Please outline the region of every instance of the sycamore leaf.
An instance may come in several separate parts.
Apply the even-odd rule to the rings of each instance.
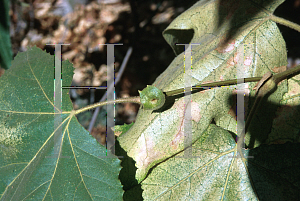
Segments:
[[[271,131],[266,142],[266,143],[271,144],[278,144],[278,143],[282,144],[286,142],[299,142],[300,140],[300,84],[300,74],[288,79],[288,92],[284,94],[284,95],[280,103],[280,107],[276,110],[276,115],[273,122]]]
[[[192,152],[193,157],[185,157],[183,152],[158,165],[142,183],[143,193],[144,200],[254,200],[299,200],[300,196],[299,186],[300,173],[299,169],[300,165],[300,145],[288,143],[283,145],[266,145],[250,150],[245,151],[245,156],[253,156],[246,161],[243,161],[239,158],[234,158],[234,152],[235,142],[229,133],[225,130],[220,128],[215,125],[210,125],[197,142],[191,147],[186,150]]]
[[[53,85],[54,71],[54,57],[34,46],[25,52],[20,53],[16,56],[10,69],[0,78],[0,93],[0,200],[122,200],[123,189],[117,177],[121,168],[119,160],[109,152],[107,154],[105,147],[99,144],[78,122],[72,107],[72,103],[66,90],[62,90],[62,105],[61,124],[57,127],[53,126],[57,115],[54,115],[54,89]],[[73,75],[73,68],[71,62],[66,61],[62,63],[62,86],[70,86]],[[61,133],[54,135],[56,129],[61,129]]]
[[[237,0],[222,1],[204,0],[197,3],[172,22],[164,32],[164,36],[178,56],[173,61],[165,72],[160,75],[153,84],[164,92],[185,87],[184,53],[182,48],[176,48],[175,43],[186,43],[197,44],[192,47],[192,69],[189,78],[192,86],[201,83],[235,79],[239,70],[244,73],[242,77],[260,77],[268,71],[274,72],[286,69],[287,59],[285,43],[281,34],[275,23],[268,18],[284,0],[270,1],[259,1]],[[187,107],[191,108],[192,134],[192,144],[199,140],[213,121],[218,126],[234,134],[239,135],[236,130],[236,119],[235,106],[232,99],[236,99],[236,87],[223,87],[206,90],[191,95],[192,102],[185,106],[184,97],[177,96],[163,110],[146,110],[140,109],[135,123],[130,130],[119,137],[120,146],[136,161],[136,179],[140,182],[145,178],[153,166],[184,150],[184,128],[183,121]],[[271,131],[273,118],[285,94],[289,92],[286,80],[279,83],[277,90],[263,101],[260,109],[253,118],[253,122],[250,126],[249,131],[246,135],[246,145],[252,148],[257,147],[268,139],[268,135]],[[255,83],[247,83],[244,90],[245,98],[245,118],[253,104],[255,91]],[[209,143],[208,147],[216,145]],[[231,152],[237,148],[233,146]],[[222,168],[228,168],[228,164]],[[205,188],[211,188],[210,184]],[[219,21],[224,18],[223,23]]]

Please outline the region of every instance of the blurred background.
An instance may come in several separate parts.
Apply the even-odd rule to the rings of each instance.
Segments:
[[[123,45],[117,45],[114,50],[115,56],[115,77],[119,76],[120,80],[115,86],[116,98],[138,96],[138,90],[142,90],[148,84],[152,84],[158,75],[166,69],[175,56],[172,49],[168,46],[162,36],[162,32],[171,22],[175,18],[198,1],[196,0],[187,1],[183,0],[98,0],[94,1],[90,0],[11,0],[9,5],[10,35],[13,57],[19,52],[26,51],[28,46],[30,47],[35,45],[53,55],[54,47],[46,44],[62,43],[71,45],[62,46],[62,58],[73,63],[75,69],[72,86],[106,86],[106,56],[106,47],[98,44],[113,43],[123,43]],[[95,110],[88,111],[80,114],[77,117],[82,126],[88,130],[90,126],[91,133],[101,144],[105,144],[106,138],[106,110],[102,107],[96,117],[95,123],[91,126],[91,120]],[[97,102],[104,96],[106,90],[96,89],[70,89],[69,93],[75,110]],[[278,25],[287,44],[289,66],[294,66],[300,63],[300,33],[286,27]],[[129,103],[115,105],[115,125],[134,122],[140,105]],[[300,0],[287,0],[275,11],[275,15],[282,17],[296,23],[300,24]],[[124,71],[120,77],[119,73],[120,68],[125,56],[132,47],[132,55],[126,59],[128,63],[124,67]],[[6,72],[2,68],[0,75]]]

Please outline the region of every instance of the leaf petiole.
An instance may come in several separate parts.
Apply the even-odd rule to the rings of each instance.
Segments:
[[[75,114],[78,114],[85,111],[98,107],[103,106],[108,104],[123,103],[130,103],[128,102],[134,103],[141,104],[140,99],[140,97],[138,96],[135,97],[123,98],[122,98],[114,100],[107,101],[103,102],[99,102],[95,104],[87,106],[87,107],[82,108],[75,111]]]
[[[215,82],[202,84],[194,86],[192,86],[192,90],[197,89],[203,88],[206,89],[223,86],[235,85],[239,83],[252,82],[256,82],[261,80],[263,78],[261,77],[251,77],[253,78],[248,78],[234,79],[230,80],[222,81]],[[165,92],[167,96],[171,96],[176,95],[182,93],[184,93],[185,89],[184,88],[180,88],[180,89],[173,90],[166,92]]]
[[[225,81],[221,81],[209,83],[202,84],[194,86],[192,86],[192,90],[195,90],[201,88],[211,88],[218,87],[222,86],[235,85],[239,83],[252,82],[256,82],[262,80],[263,77],[251,77],[253,78],[248,78],[234,79]],[[102,102],[101,102],[76,110],[75,114],[79,114],[80,113],[91,109],[109,104],[122,103],[126,103],[130,102],[140,104],[142,104],[139,96],[134,97],[124,98]],[[293,75],[299,74],[300,70],[300,65],[285,71],[284,72],[273,75],[272,78],[273,82],[277,85],[281,80],[285,79],[289,76],[295,74]],[[180,89],[173,90],[165,92],[165,96],[171,96],[176,95],[182,93],[184,93],[185,89],[184,88],[180,88]],[[161,101],[160,98],[159,94],[156,94],[155,99],[152,98],[154,97],[148,97],[146,93],[146,95],[149,100],[152,101],[154,100],[159,102]],[[265,96],[265,92],[264,95],[260,95],[260,97]],[[148,87],[144,89],[146,89],[150,86],[146,86]],[[149,108],[149,109],[153,109],[154,108]]]
[[[264,97],[268,94],[269,94],[275,91],[277,86],[279,82],[285,79],[289,76],[295,74],[293,75],[299,74],[300,70],[300,65],[290,69],[283,72],[272,75],[271,72],[268,72],[264,75],[262,80],[260,82],[262,83],[258,84],[262,87],[258,87],[256,93],[257,96],[248,116],[245,126],[244,130],[239,137],[239,139],[237,142],[237,150],[240,154],[242,158],[244,156],[243,155],[242,151],[241,151],[245,136],[247,135],[247,132],[252,120],[254,114],[256,113],[260,106]]]
[[[278,17],[274,15],[272,15],[271,14],[270,19],[273,21],[279,24],[286,26],[299,32],[300,32],[300,26],[297,24],[287,20],[283,18]]]
[[[219,87],[224,86],[235,85],[239,83],[253,82],[257,82],[261,80],[263,78],[261,77],[253,77],[249,78],[233,79],[231,80],[221,81],[209,83],[201,84],[194,86],[192,86],[192,90],[196,89],[205,88],[203,89],[210,88]],[[295,74],[299,74],[300,70],[300,65],[280,73],[278,73],[273,75],[276,83],[277,84],[282,80],[286,79],[289,75]],[[180,89],[173,90],[165,92],[165,93],[167,96],[171,96],[179,94],[184,93],[185,89],[184,88],[180,88]]]

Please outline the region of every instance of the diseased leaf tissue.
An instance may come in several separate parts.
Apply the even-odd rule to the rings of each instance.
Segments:
[[[177,97],[161,110],[156,110],[162,103],[157,101],[155,92],[150,100],[154,104],[154,111],[146,107],[140,109],[136,122],[132,125],[116,128],[121,134],[118,139],[122,148],[136,161],[136,180],[142,184],[144,200],[286,200],[296,200],[300,198],[298,181],[300,177],[298,160],[299,146],[285,142],[299,142],[300,101],[299,92],[300,75],[280,82],[276,91],[265,100],[260,110],[254,117],[245,141],[246,145],[254,149],[244,151],[245,157],[255,157],[243,159],[236,157],[236,142],[233,136],[238,135],[236,128],[235,100],[237,92],[235,87],[220,87],[192,94],[192,101],[185,106],[184,96]],[[77,121],[67,91],[63,91],[61,134],[54,135],[57,129],[54,125],[53,57],[33,46],[26,52],[18,54],[11,67],[0,79],[0,158],[0,196],[2,200],[122,200],[123,190],[118,177],[121,168],[119,160],[108,152],[107,158],[105,148],[97,143]],[[238,72],[243,72],[243,77],[253,77],[262,76],[267,72],[278,73],[286,70],[286,50],[285,43],[275,23],[268,18],[283,1],[262,1],[234,0],[222,1],[204,0],[197,3],[173,21],[163,34],[177,56],[165,72],[160,75],[152,85],[164,92],[184,87],[184,51],[174,43],[186,43],[199,44],[192,47],[192,71],[190,75],[191,85],[201,83],[235,79]],[[190,108],[192,125],[192,145],[183,152],[185,135],[183,120],[186,112],[186,108]],[[255,83],[245,83],[245,118],[254,101]],[[73,74],[73,67],[66,60],[63,64],[63,86],[70,85]],[[59,149],[59,157],[55,156],[54,143]],[[279,146],[270,144],[284,144]]]
[[[192,94],[192,100],[190,106],[184,105],[184,96],[176,98],[171,106],[161,111],[152,111],[140,109],[135,124],[118,138],[121,145],[135,161],[137,169],[136,178],[142,184],[144,200],[242,200],[246,198],[255,200],[267,194],[254,188],[251,182],[250,170],[246,160],[236,158],[236,143],[232,133],[239,135],[236,130],[236,106],[234,102],[237,92],[236,87],[220,87]],[[178,55],[169,66],[167,70],[160,75],[153,84],[164,92],[184,88],[184,58],[184,50],[175,44],[187,42],[188,33],[193,33],[189,41],[192,45],[192,71],[190,78],[192,86],[201,83],[229,80],[237,78],[237,73],[241,71],[244,78],[262,76],[267,72],[278,73],[286,70],[287,60],[285,43],[275,22],[270,21],[269,17],[283,1],[230,1],[200,1],[173,21],[163,33],[166,40]],[[291,79],[282,81],[278,86],[277,90],[264,101],[260,109],[253,118],[245,140],[246,145],[252,148],[258,147],[262,143],[271,144],[279,139],[287,142],[286,132],[282,132],[278,125],[278,112],[282,114],[286,103],[290,100],[291,107],[297,105],[294,114],[299,120],[299,75]],[[193,147],[189,149],[192,154],[191,158],[184,156],[184,127],[183,120],[187,108],[191,108],[192,134]],[[245,118],[254,103],[255,83],[245,83]],[[289,138],[294,142],[298,142],[299,122],[292,121],[289,127]],[[270,197],[283,198],[284,191],[277,186],[277,191],[270,193]],[[298,91],[297,96],[289,97],[291,82]],[[250,152],[246,149],[245,156],[251,156]],[[294,193],[291,197],[295,198],[300,194]],[[213,120],[217,125],[212,124]]]

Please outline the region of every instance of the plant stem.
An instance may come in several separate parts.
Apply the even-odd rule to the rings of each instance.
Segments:
[[[214,82],[210,83],[202,84],[194,86],[192,86],[192,89],[207,88],[218,87],[222,86],[235,85],[239,83],[252,82],[256,82],[261,80],[263,78],[261,77],[253,77],[251,78],[247,78],[235,79],[223,81]],[[185,88],[181,88],[179,89],[173,90],[166,92],[165,92],[167,96],[178,95],[176,94],[184,93]]]
[[[140,97],[138,96],[134,97],[124,98],[122,98],[114,100],[107,101],[103,102],[99,102],[95,104],[76,110],[75,114],[78,114],[85,111],[98,107],[103,106],[108,104],[123,103],[131,103],[129,102],[134,103],[141,104],[140,99]]]
[[[275,74],[274,76],[273,74],[276,84],[277,84],[281,81],[285,79],[290,75],[295,74],[299,74],[300,72],[300,65],[297,66],[292,68],[291,68],[283,72]]]
[[[115,84],[113,85],[117,85],[117,84],[122,76],[122,75],[130,57],[132,52],[132,47],[130,47],[127,51],[127,52],[122,63],[119,71],[117,76],[115,80]],[[96,119],[100,110],[100,109],[98,106],[93,114],[93,115],[88,128],[88,131],[91,133],[93,127],[96,121]],[[99,102],[102,102],[107,99],[106,98],[108,93],[109,92],[113,90],[113,86],[109,86],[107,91],[104,96],[103,96]]]
[[[253,105],[250,111],[246,121],[245,126],[242,132],[239,137],[238,141],[237,142],[237,150],[240,154],[243,159],[244,157],[244,156],[242,152],[242,147],[244,143],[243,143],[249,127],[251,123],[253,117],[259,108],[262,102],[264,96],[269,93],[276,88],[277,84],[276,82],[275,84],[275,79],[271,72],[270,71],[265,74],[264,75],[260,81],[260,82],[261,88],[259,85],[257,88],[256,95],[257,95]]]
[[[253,77],[251,78],[247,78],[235,79],[223,81],[214,82],[210,83],[201,84],[194,86],[192,86],[192,89],[207,88],[218,87],[222,86],[235,85],[239,83],[254,82],[260,81],[263,78],[261,77]],[[276,73],[278,74],[273,75],[276,83],[277,84],[282,80],[287,78],[290,75],[294,74],[298,74],[300,71],[300,65],[285,71],[281,73]],[[180,88],[180,89],[173,90],[165,92],[167,96],[171,96],[176,95],[182,93],[184,93],[185,89],[184,88]]]
[[[285,79],[290,75],[295,74],[299,74],[300,70],[300,65],[280,73],[273,75],[270,73],[271,76],[267,77],[267,79],[263,80],[262,86],[261,88],[257,88],[258,91],[257,96],[248,116],[246,122],[245,127],[242,133],[239,137],[240,137],[237,143],[237,150],[240,154],[242,158],[244,157],[241,150],[244,140],[245,135],[246,135],[254,114],[256,113],[260,106],[264,97],[275,89],[279,82]]]
[[[273,21],[279,24],[286,26],[299,32],[300,32],[300,25],[297,24],[287,20],[283,18],[277,17],[273,15],[272,16],[271,14],[270,19]]]
[[[217,87],[220,86],[235,85],[239,83],[251,82],[255,82],[259,81],[263,78],[261,77],[254,77],[250,78],[246,78],[229,80],[203,84],[197,85],[192,87],[192,89],[207,88]],[[123,98],[120,99],[103,102],[101,102],[76,110],[75,114],[79,114],[80,113],[91,109],[109,104],[122,103],[130,102],[133,103],[141,104],[139,95],[135,97]],[[273,75],[272,80],[277,84],[282,80],[287,78],[290,75],[294,74],[298,74],[300,71],[300,65],[285,71],[284,72]],[[179,89],[166,92],[166,96],[170,96],[175,95],[182,93],[184,93],[184,88]],[[262,90],[258,90],[264,92],[263,94],[259,94],[258,98],[259,100],[270,90],[268,89],[264,89]],[[251,117],[248,121],[250,122]],[[258,105],[260,104],[256,104],[254,105]],[[246,129],[245,134],[247,131]]]

